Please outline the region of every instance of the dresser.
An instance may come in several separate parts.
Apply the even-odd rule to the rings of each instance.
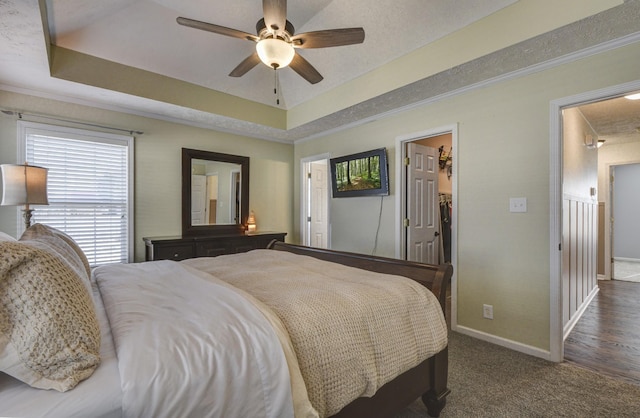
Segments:
[[[146,261],[164,260],[168,259],[177,261],[197,257],[211,257],[226,254],[231,254],[245,252],[255,249],[266,248],[272,240],[283,241],[286,233],[266,231],[243,235],[238,234],[197,236],[192,237],[172,236],[148,237],[144,238]]]

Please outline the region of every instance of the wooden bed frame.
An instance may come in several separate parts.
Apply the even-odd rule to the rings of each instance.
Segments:
[[[448,365],[448,348],[445,349],[384,385],[371,398],[361,397],[349,404],[332,418],[374,418],[393,417],[421,396],[430,416],[438,417],[446,402],[446,396],[451,392],[447,387]],[[453,271],[451,264],[432,265],[374,256],[288,244],[281,242],[273,241],[268,245],[269,249],[291,252],[366,270],[389,274],[401,275],[415,280],[431,290],[437,296],[444,313],[446,305],[446,294]]]

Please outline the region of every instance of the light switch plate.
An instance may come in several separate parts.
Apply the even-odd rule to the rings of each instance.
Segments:
[[[509,199],[509,202],[510,212],[519,213],[527,212],[527,198],[525,197],[513,197]]]

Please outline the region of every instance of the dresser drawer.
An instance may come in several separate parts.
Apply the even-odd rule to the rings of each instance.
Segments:
[[[209,241],[200,242],[196,244],[196,257],[213,257],[230,253],[228,242],[224,241],[217,241],[213,240]]]
[[[153,260],[159,260],[168,259],[177,261],[195,257],[194,256],[193,244],[174,244],[165,246],[161,245],[154,245],[153,254]]]

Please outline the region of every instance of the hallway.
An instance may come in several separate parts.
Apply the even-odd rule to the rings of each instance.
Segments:
[[[573,363],[616,378],[640,385],[640,283],[616,280],[599,280],[598,285],[601,289],[565,341],[565,361]]]
[[[632,261],[627,261],[615,260],[614,265],[614,279],[627,281],[634,282],[640,282],[640,263]]]

